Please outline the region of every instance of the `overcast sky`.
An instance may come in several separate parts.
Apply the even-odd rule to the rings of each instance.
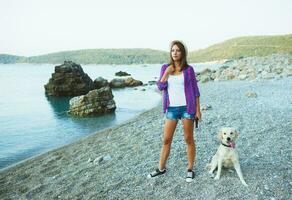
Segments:
[[[0,54],[4,53],[27,56],[31,56],[66,50],[101,48],[148,48],[164,50],[168,50],[170,41],[177,39],[184,41],[190,51],[199,49],[234,37],[250,35],[275,35],[292,33],[292,0],[175,0],[67,0],[0,0]]]

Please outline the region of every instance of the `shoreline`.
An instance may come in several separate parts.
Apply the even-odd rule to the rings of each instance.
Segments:
[[[31,160],[37,159],[37,157],[44,156],[47,154],[52,153],[58,150],[67,147],[65,146],[70,146],[75,144],[76,143],[80,142],[85,139],[92,136],[97,137],[100,135],[105,134],[112,129],[114,129],[132,122],[133,121],[141,115],[145,113],[147,113],[154,109],[156,109],[161,106],[156,106],[152,108],[141,113],[136,116],[125,121],[120,124],[113,125],[113,126],[102,129],[98,131],[84,136],[78,139],[77,140],[67,144],[54,148],[45,152],[40,153],[33,156],[25,159],[13,164],[8,166],[1,169],[0,170],[0,176],[1,174],[1,173],[5,173],[5,171],[15,167],[22,167],[20,166],[26,163],[24,162],[28,162]]]
[[[288,199],[291,186],[291,181],[288,176],[291,157],[289,150],[291,142],[292,121],[289,117],[292,110],[291,105],[292,94],[286,93],[292,89],[292,77],[279,80],[265,80],[257,82],[247,81],[232,81],[210,82],[200,85],[201,97],[201,105],[211,104],[211,109],[202,111],[203,117],[200,130],[195,130],[195,137],[197,149],[197,154],[195,168],[196,175],[194,183],[189,184],[185,182],[187,162],[186,153],[186,147],[183,135],[183,128],[181,120],[178,124],[173,140],[171,153],[167,164],[169,172],[158,178],[146,179],[147,174],[157,166],[162,142],[162,135],[164,120],[161,105],[156,106],[121,124],[84,137],[74,142],[27,160],[0,173],[0,199],[92,199],[190,199],[229,199],[231,196],[236,199]],[[205,167],[218,147],[219,142],[216,138],[217,130],[224,126],[231,126],[239,130],[240,136],[236,144],[244,177],[249,187],[245,187],[241,184],[237,175],[234,171],[223,170],[221,179],[217,181],[209,177]],[[255,98],[245,96],[245,92],[250,90],[255,92],[259,95]]]

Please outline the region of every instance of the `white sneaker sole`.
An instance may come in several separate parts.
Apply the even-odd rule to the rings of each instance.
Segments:
[[[194,179],[188,178],[186,178],[186,182],[188,182],[189,183],[194,181]]]

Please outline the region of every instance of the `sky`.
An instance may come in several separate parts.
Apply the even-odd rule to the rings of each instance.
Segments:
[[[292,33],[292,0],[0,0],[0,53],[24,56],[32,56],[68,50],[103,48],[148,48],[168,51],[170,42],[174,40],[180,40],[185,43],[189,51],[197,50],[235,37],[257,35],[280,35]]]

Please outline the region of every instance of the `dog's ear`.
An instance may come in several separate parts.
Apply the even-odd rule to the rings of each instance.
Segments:
[[[235,131],[235,138],[237,139],[239,135],[239,133],[236,129]]]
[[[222,129],[218,132],[217,136],[220,141],[223,139],[223,133]]]

